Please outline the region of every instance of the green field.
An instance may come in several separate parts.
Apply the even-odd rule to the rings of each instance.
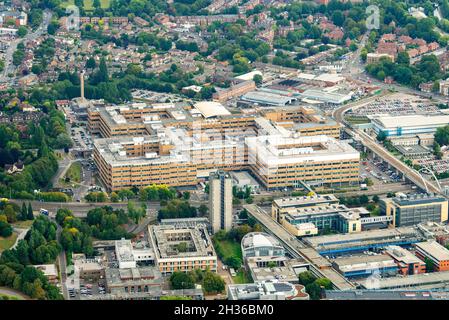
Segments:
[[[242,259],[242,256],[241,247],[239,243],[230,241],[228,240],[221,240],[223,241],[219,241],[221,248],[222,246],[223,253],[225,257],[234,256],[236,256]]]
[[[5,238],[1,237],[0,238],[0,252],[4,251],[4,250],[8,249],[12,246],[13,246],[18,236],[18,234],[14,232],[13,233],[10,237]]]
[[[84,10],[89,11],[93,11],[94,9],[93,4],[93,0],[84,0]],[[110,0],[100,0],[100,4],[102,9],[108,9],[110,6]],[[69,5],[74,5],[74,0],[68,0],[61,3],[61,7],[64,8],[68,6]]]
[[[236,273],[238,274],[234,277],[232,277],[233,280],[235,284],[239,284],[252,283],[253,281],[250,274],[249,274],[242,268]]]
[[[0,294],[0,301],[3,300],[24,300],[21,297],[17,296],[2,294]]]
[[[70,178],[70,183],[76,182],[77,183],[81,182],[82,168],[81,163],[77,162],[73,162],[67,171],[63,179],[64,181],[66,177],[67,178]]]

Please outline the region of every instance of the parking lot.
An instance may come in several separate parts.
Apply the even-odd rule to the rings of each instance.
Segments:
[[[74,146],[75,148],[88,149],[92,149],[93,145],[92,140],[90,137],[90,135],[86,133],[86,131],[84,127],[72,127],[71,130],[71,135],[74,142]]]
[[[389,169],[387,164],[379,160],[368,159],[362,162],[361,167],[361,179],[370,178],[375,184],[379,184],[396,183],[402,181],[401,175],[397,173],[393,168]]]
[[[386,114],[399,116],[397,115],[432,114],[441,114],[441,112],[437,106],[428,100],[409,95],[401,94],[396,94],[390,97],[379,99],[370,103],[369,103],[347,113],[348,116],[386,115]]]

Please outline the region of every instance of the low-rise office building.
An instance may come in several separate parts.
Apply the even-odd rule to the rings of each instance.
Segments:
[[[273,257],[246,257],[245,262],[246,266],[249,271],[254,282],[273,281],[283,281],[293,283],[298,283],[298,275],[302,272],[309,270],[309,263],[308,263],[301,259],[290,259],[284,256],[277,256]]]
[[[421,242],[414,245],[416,249],[416,255],[424,260],[427,259],[431,261],[435,271],[449,271],[449,250],[444,247],[435,241],[431,240],[432,241]]]
[[[342,233],[347,233],[360,232],[362,229],[362,218],[370,214],[365,208],[349,208],[344,205],[339,204],[339,200],[333,195],[329,194],[327,195],[317,195],[297,197],[283,198],[277,199],[273,201],[272,210],[272,218],[281,224],[292,234],[296,236],[302,236],[315,235],[324,230],[335,230]]]
[[[153,250],[148,248],[146,249],[137,249],[133,248],[132,242],[130,240],[122,239],[115,241],[115,252],[118,262],[119,268],[136,268],[138,262],[147,262],[149,263],[154,262],[154,254]]]
[[[445,126],[449,123],[449,115],[420,115],[385,116],[369,116],[373,125],[373,128],[376,133],[383,132],[388,136],[417,135],[415,134],[436,133],[437,128]]]
[[[393,275],[397,274],[398,270],[398,266],[390,256],[381,254],[379,255],[368,255],[354,256],[334,259],[332,263],[335,269],[339,271],[343,275],[348,278],[361,278],[369,276],[375,273],[382,275]]]
[[[412,227],[401,227],[397,228],[392,228],[366,231],[358,233],[353,233],[333,235],[326,235],[313,237],[309,237],[302,239],[322,255],[335,255],[356,252],[361,252],[370,250],[383,248],[390,245],[409,246],[413,244],[424,240],[425,236],[417,229]]]
[[[397,264],[399,269],[399,273],[403,275],[410,275],[414,274],[425,273],[426,269],[426,263],[420,259],[408,250],[404,248],[397,246],[388,246],[385,251],[385,253],[392,257]]]
[[[107,293],[113,293],[117,291],[123,291],[126,293],[143,293],[151,291],[155,288],[161,288],[164,281],[161,274],[157,268],[151,267],[146,267],[142,268],[126,268],[122,269],[112,268],[107,268],[105,271],[106,287]]]
[[[59,277],[58,272],[55,265],[53,264],[46,264],[44,265],[34,265],[35,268],[41,271],[47,279],[48,279],[49,283],[54,284],[59,283]]]
[[[260,232],[250,232],[243,237],[241,243],[242,252],[243,258],[256,257],[272,257],[279,256],[281,257],[285,255],[285,249],[277,239],[270,235],[266,233]]]
[[[449,282],[449,272],[437,272],[416,274],[407,276],[406,277],[402,276],[381,278],[376,281],[371,281],[361,282],[360,284],[363,288],[371,290],[401,290],[405,289],[428,290],[436,290],[440,288],[447,289]]]
[[[414,194],[412,195],[403,195],[392,198],[385,198],[380,201],[380,208],[382,213],[393,218],[392,223],[395,227],[416,225],[425,222],[443,222],[448,220],[448,200],[441,196],[430,194]]]
[[[356,185],[359,179],[359,152],[346,143],[327,136],[316,136],[296,137],[290,132],[284,132],[286,137],[272,135],[256,136],[244,136],[234,139],[202,141],[200,137],[190,137],[186,131],[172,128],[165,128],[159,131],[159,136],[125,137],[95,140],[93,154],[101,179],[110,191],[134,187],[143,187],[153,184],[166,184],[170,186],[189,186],[196,185],[201,177],[207,177],[211,171],[219,169],[230,171],[248,169],[268,190],[288,187],[300,187],[303,183],[325,185]]]
[[[437,291],[429,290],[425,291],[419,290],[409,290],[405,289],[403,290],[347,290],[343,291],[339,290],[325,290],[325,300],[449,300],[449,291]]]
[[[238,114],[233,114],[218,102],[204,101],[192,105],[167,103],[150,105],[139,103],[117,106],[105,106],[90,104],[88,111],[88,126],[91,133],[98,134],[103,138],[94,140],[93,157],[99,171],[99,176],[109,191],[116,191],[124,188],[143,187],[153,184],[166,184],[170,186],[191,186],[208,177],[210,172],[219,169],[227,171],[236,171],[247,170],[265,187],[271,189],[299,186],[301,180],[310,184],[341,185],[358,183],[359,167],[359,153],[345,142],[339,141],[340,125],[334,121],[326,118],[314,108],[294,106],[278,109],[269,108]]]
[[[269,281],[264,282],[260,282],[249,284],[236,284],[227,286],[228,300],[309,300],[309,296],[305,291],[305,287],[299,284],[295,285],[287,282]]]
[[[230,99],[239,97],[240,96],[246,94],[246,93],[256,89],[256,85],[255,82],[251,79],[252,80],[247,80],[241,81],[225,89],[218,89],[212,96],[213,99],[222,102],[224,102]]]
[[[197,225],[193,227],[179,227],[171,225],[161,225],[157,226],[149,226],[149,236],[151,244],[155,254],[155,263],[161,273],[165,275],[169,275],[176,271],[181,272],[187,272],[196,269],[206,270],[208,269],[213,272],[217,272],[217,257],[211,240],[208,233],[207,227],[203,225]]]

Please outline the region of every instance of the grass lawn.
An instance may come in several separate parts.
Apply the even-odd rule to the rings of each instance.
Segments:
[[[64,177],[65,179],[66,177],[70,178],[70,183],[76,182],[77,183],[81,182],[82,167],[80,163],[78,162],[73,162],[67,171]]]
[[[30,228],[34,221],[35,220],[27,220],[25,221],[18,221],[12,224],[15,227],[21,229],[25,229]]]
[[[252,283],[253,281],[250,274],[245,271],[244,269],[240,269],[235,277],[232,277],[235,284],[239,284]]]
[[[0,294],[0,301],[3,300],[24,300],[21,297],[17,296],[2,294]]]
[[[84,10],[89,11],[93,11],[94,9],[93,4],[93,0],[84,0]]]
[[[74,0],[67,0],[63,2],[60,5],[61,8],[65,8],[70,5],[74,5]]]
[[[10,248],[15,242],[18,236],[18,234],[14,232],[13,233],[10,237],[4,238],[5,237],[0,237],[0,252]]]
[[[89,11],[93,11],[94,9],[93,4],[93,0],[84,0],[84,10]],[[108,9],[110,6],[110,0],[100,0],[100,2],[101,8],[106,9]],[[63,8],[65,8],[69,5],[74,5],[74,0],[67,0],[63,2],[62,2],[60,6]]]
[[[234,242],[232,242],[228,240],[223,240],[219,242],[223,250],[223,253],[225,257],[232,256],[236,256],[241,258],[242,260],[242,255],[240,243]]]
[[[110,0],[100,0],[101,8],[105,9],[110,7]]]
[[[370,123],[370,120],[368,118],[364,118],[354,117],[349,116],[345,118],[347,121],[353,124],[363,124]]]

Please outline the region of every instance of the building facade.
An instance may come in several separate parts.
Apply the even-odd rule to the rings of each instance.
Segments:
[[[412,226],[424,222],[443,222],[448,220],[448,200],[445,198],[440,196],[428,194],[416,194],[414,195],[402,196],[382,199],[380,203],[380,208],[382,213],[388,216],[392,216],[392,223],[394,227],[407,226]]]
[[[209,270],[213,272],[217,272],[217,257],[211,240],[208,234],[207,227],[203,225],[198,225],[191,227],[184,227],[169,225],[161,225],[157,226],[149,225],[149,236],[150,242],[155,253],[155,263],[159,270],[164,275],[169,275],[175,272],[188,272],[196,269]]]
[[[221,230],[229,231],[232,226],[232,201],[233,197],[232,192],[232,180],[231,176],[223,171],[216,171],[218,172],[211,173],[209,177],[209,218],[212,228],[213,234]]]

